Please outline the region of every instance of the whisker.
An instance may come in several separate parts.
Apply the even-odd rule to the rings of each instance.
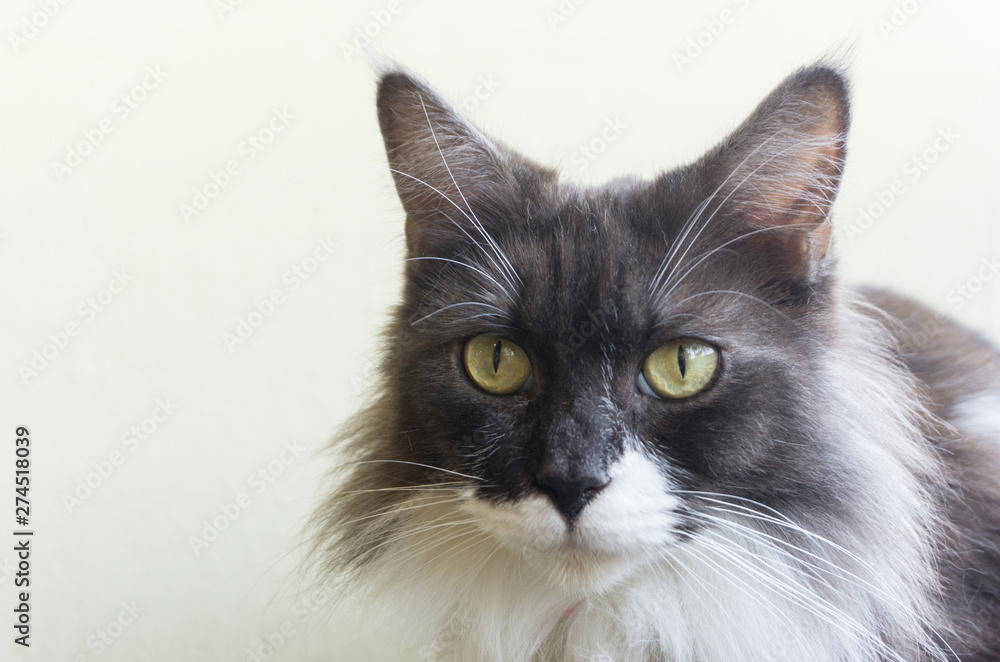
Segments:
[[[440,261],[453,264],[467,268],[481,275],[486,278],[498,287],[502,293],[513,303],[514,300],[506,289],[494,278],[483,270],[462,261],[448,258],[432,256],[417,256],[408,258],[405,261],[419,261],[423,260]]]
[[[469,525],[474,523],[474,520],[449,521],[441,522],[440,521],[446,518],[452,514],[448,514],[431,521],[434,522],[440,522],[426,525],[413,529],[407,529],[397,533],[390,538],[384,540],[373,547],[370,548],[365,552],[370,553],[385,546],[395,544],[407,538],[420,535],[428,532],[448,527]]]
[[[511,270],[507,273],[521,282],[515,271],[501,249],[489,234],[476,216],[472,208],[458,184],[454,176],[441,148],[422,95],[418,95],[430,132],[438,152],[451,180],[471,215],[469,220],[473,222],[485,240],[490,244],[498,258]],[[508,279],[512,288],[514,284]]]
[[[763,580],[766,586],[775,591],[776,596],[803,608],[814,616],[850,636],[861,636],[868,639],[870,634],[848,618],[855,629],[849,629],[830,616],[847,616],[814,594],[805,587],[799,586],[793,588],[780,581],[774,576],[760,570],[722,548],[717,539],[710,548],[716,553],[726,558],[738,567],[754,576],[759,580]],[[773,607],[773,603],[765,598],[745,580],[734,574],[720,563],[711,559],[707,555],[690,550],[705,563],[734,582],[744,586],[746,590],[761,598]],[[742,547],[740,551],[745,554],[753,553]],[[779,618],[783,617],[771,611],[772,615]]]
[[[667,299],[674,290],[699,266],[712,256],[719,252],[736,243],[752,236],[766,232],[779,231],[791,228],[807,228],[813,225],[821,225],[817,224],[790,223],[786,224],[773,225],[749,231],[729,240],[720,245],[709,250],[697,257],[695,263],[684,272],[665,294],[657,297],[663,299]]]
[[[763,541],[771,551],[775,552],[790,560],[811,570],[810,576],[834,592],[846,597],[845,591],[832,583],[829,578],[815,573],[853,581],[864,588],[904,609],[910,606],[858,574],[844,568],[830,560],[786,540],[724,518],[718,517],[695,511],[690,514],[723,527],[730,531]],[[917,615],[917,620],[954,655],[953,651],[944,638],[927,618]],[[788,550],[813,559],[827,567],[825,568],[808,561]],[[711,508],[723,512],[731,512],[724,509]]]
[[[420,323],[440,313],[459,306],[477,306],[489,308],[498,312],[496,313],[487,313],[490,315],[498,314],[507,319],[510,319],[506,312],[499,308],[490,304],[479,302],[459,302],[444,306],[422,317],[411,323],[411,326],[415,326]]]
[[[678,265],[682,264],[690,249],[694,246],[698,239],[714,218],[718,212],[748,179],[771,160],[780,154],[780,153],[771,156],[745,176],[742,181],[733,188],[712,212],[695,235],[691,239],[677,261]],[[780,132],[770,136],[754,148],[729,174],[707,199],[712,201],[736,173],[745,165],[747,161],[772,140],[782,134]],[[671,282],[669,277],[659,288],[658,293]],[[704,209],[698,214],[699,218]]]
[[[881,591],[863,578],[841,567],[832,561],[788,541],[747,526],[742,525],[731,520],[695,511],[689,514],[727,529],[731,531],[769,543],[773,543],[783,547],[771,547],[773,551],[777,552],[797,563],[820,572],[833,575],[839,578],[848,578],[863,583],[872,590]],[[803,559],[782,546],[786,547],[797,553],[814,559],[830,567],[823,568]],[[828,581],[814,575],[817,580],[826,582],[830,588],[834,588]]]
[[[485,483],[484,479],[454,471],[431,465],[409,461],[381,459],[379,460],[360,460],[352,462],[351,464],[400,464],[426,468],[432,470],[439,471],[453,475]]]
[[[410,505],[395,504],[378,509],[367,514],[342,523],[342,526],[348,527],[367,520],[381,518],[399,513],[452,503],[459,503],[462,501],[457,497],[454,496],[433,501],[422,502],[413,504],[413,500],[402,502]]]
[[[725,556],[733,563],[758,577],[769,582],[769,586],[775,589],[788,600],[805,608],[818,617],[850,636],[860,636],[873,644],[878,648],[900,662],[907,662],[877,635],[807,587],[798,583],[793,587],[782,581],[777,577],[747,562],[745,558],[736,555],[722,543],[728,543],[731,548],[734,544],[725,538],[716,538],[714,551]],[[744,546],[739,551],[764,561]],[[725,570],[719,565],[718,570]]]
[[[463,481],[453,481],[449,482],[434,483],[423,485],[414,485],[376,488],[350,490],[339,492],[342,496],[386,492],[425,491],[429,492],[438,491],[446,491],[446,488],[464,486],[469,485]]]
[[[675,305],[679,306],[688,301],[704,296],[719,294],[726,294],[736,296],[741,296],[749,299],[762,305],[791,323],[798,325],[798,321],[792,319],[773,305],[759,298],[744,292],[733,290],[710,290],[691,295],[677,302]]]
[[[876,574],[877,570],[869,563],[844,547],[799,525],[783,514],[767,505],[744,497],[719,493],[678,490],[679,493],[684,493],[726,507],[708,506],[714,511],[740,517],[745,517],[783,528],[803,536],[810,541],[824,544],[853,561],[866,570]],[[856,580],[870,590],[899,606],[909,608],[906,604],[867,580],[818,555],[788,542],[753,529],[746,529],[757,534],[773,540],[796,550],[828,565],[848,578]],[[927,618],[918,613],[913,616],[953,657],[957,656],[944,637]],[[725,499],[742,501],[772,512],[774,516],[766,515],[746,506],[725,501]],[[811,566],[818,571],[823,570],[803,559],[797,559],[801,563]],[[782,550],[775,548],[772,544],[767,547],[781,554]],[[694,513],[699,516],[710,517],[702,513]],[[733,523],[723,519],[730,527]],[[813,575],[819,582],[823,580]]]
[[[476,222],[456,203],[441,191],[432,185],[408,173],[394,168],[390,168],[391,172],[395,173],[408,178],[418,183],[427,187],[439,195],[455,207],[471,222],[475,225]],[[489,252],[460,224],[449,216],[444,216],[467,237],[490,261],[500,271],[504,271]],[[504,279],[510,281],[505,274]],[[513,287],[512,283],[509,284]]]
[[[398,570],[404,569],[410,571],[405,575],[396,574],[397,577],[404,577],[408,578],[417,575],[434,561],[441,559],[440,555],[427,559],[420,565],[414,568],[409,566],[410,562],[429,551],[465,537],[478,538],[486,533],[481,531],[470,531],[466,529],[461,529],[457,531],[448,531],[441,537],[434,537],[406,550],[407,555],[394,559]],[[453,558],[454,550],[448,558]]]
[[[784,620],[785,616],[779,612],[773,601],[762,594],[743,579],[725,569],[717,562],[711,560],[707,555],[692,548],[684,550],[696,559],[716,572],[716,576],[724,579],[752,599],[777,619]],[[728,613],[727,609],[719,603],[723,612]],[[692,573],[692,577],[697,577],[697,573]],[[711,587],[707,587],[711,592]]]
[[[853,552],[834,542],[799,525],[778,511],[757,501],[733,495],[699,492],[694,491],[678,490],[678,493],[686,493],[706,501],[730,508],[737,508],[741,512],[734,512],[718,508],[721,512],[729,512],[733,514],[743,514],[750,517],[795,531],[811,539],[828,545],[866,567],[871,569],[867,563]],[[769,516],[742,505],[730,503],[719,499],[719,497],[744,501],[771,511],[776,516]]]
[[[447,553],[443,552],[425,560],[420,564],[411,569],[410,573],[401,577],[402,581],[408,581],[413,577],[420,574],[433,564],[441,565],[465,553],[470,549],[485,542],[490,537],[489,533],[481,530],[476,532],[464,531],[449,535],[446,539],[437,544],[425,545],[415,554],[403,561],[407,563],[418,556],[423,555],[443,544],[454,543],[457,539],[459,544],[454,544]],[[477,561],[477,565],[449,579],[449,586],[461,586],[463,578],[471,573],[473,577],[481,566]],[[499,543],[493,543],[492,548],[494,552],[499,547]]]
[[[660,265],[654,275],[653,279],[647,287],[647,291],[650,295],[657,287],[661,278],[665,275],[672,259],[676,255],[694,224],[695,224],[709,204],[719,189],[717,189],[713,194],[705,198],[692,212],[686,220],[679,233],[677,238],[665,255]]]
[[[700,230],[692,239],[678,261],[678,266],[682,263],[687,254],[697,241],[701,234],[708,226],[716,215],[736,192],[762,168],[775,159],[783,155],[793,148],[800,147],[798,143],[793,143],[769,156],[752,170],[731,190],[703,224]],[[788,132],[779,132],[770,136],[753,150],[730,174],[727,179],[736,173],[749,158],[762,147],[773,139],[784,135]],[[672,284],[666,294],[659,298],[667,298],[679,286],[679,281]],[[658,290],[659,293],[670,284],[669,278]],[[717,193],[712,193],[713,198]],[[684,277],[691,271],[689,270]],[[794,192],[798,192],[797,188]]]

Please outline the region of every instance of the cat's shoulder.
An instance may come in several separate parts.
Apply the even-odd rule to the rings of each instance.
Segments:
[[[868,314],[881,317],[886,327],[893,337],[902,359],[916,377],[926,384],[933,393],[933,399],[950,418],[954,416],[971,416],[993,418],[1000,436],[1000,350],[985,337],[948,316],[910,298],[883,289],[863,288],[856,292],[861,301],[869,305]]]
[[[954,373],[957,368],[967,368],[971,377],[976,375],[1000,377],[1000,351],[995,344],[978,332],[952,319],[947,313],[936,311],[926,305],[906,296],[880,288],[865,287],[857,290],[858,297],[881,313],[888,329],[898,343],[900,350],[909,362],[919,365],[920,371],[932,374],[947,372]]]

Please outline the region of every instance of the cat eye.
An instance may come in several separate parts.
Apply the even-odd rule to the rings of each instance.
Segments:
[[[670,399],[681,399],[690,397],[704,391],[711,383],[717,371],[719,363],[719,352],[717,348],[703,342],[692,339],[679,339],[666,344],[657,349],[648,357],[638,378],[638,385],[642,392],[655,397]]]
[[[491,334],[482,334],[467,341],[463,351],[463,361],[466,372],[472,381],[486,392],[498,395],[505,395],[517,392],[526,384],[532,373],[531,363],[525,352],[519,346],[502,336]]]

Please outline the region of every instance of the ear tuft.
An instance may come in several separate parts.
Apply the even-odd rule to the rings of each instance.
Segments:
[[[831,229],[829,217],[841,180],[846,152],[846,137],[849,124],[849,93],[844,78],[831,67],[820,65],[797,71],[769,95],[737,130],[701,162],[716,189],[719,206],[733,209],[752,226],[776,229],[761,235],[759,241],[780,242],[785,246],[792,262],[799,261],[802,273],[807,273],[826,256],[830,245]]]
[[[379,121],[389,162],[397,189],[407,215],[406,230],[408,248],[413,256],[427,253],[437,243],[455,233],[475,217],[477,206],[489,205],[498,194],[513,189],[513,179],[501,150],[462,117],[451,105],[429,86],[403,70],[389,70],[379,81],[376,103]]]

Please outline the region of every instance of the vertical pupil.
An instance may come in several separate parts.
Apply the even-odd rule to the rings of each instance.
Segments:
[[[678,353],[677,360],[680,374],[683,379],[686,375],[686,354],[683,345],[678,344]]]
[[[493,364],[494,372],[497,372],[501,356],[502,340],[498,340],[495,345],[493,356]]]

